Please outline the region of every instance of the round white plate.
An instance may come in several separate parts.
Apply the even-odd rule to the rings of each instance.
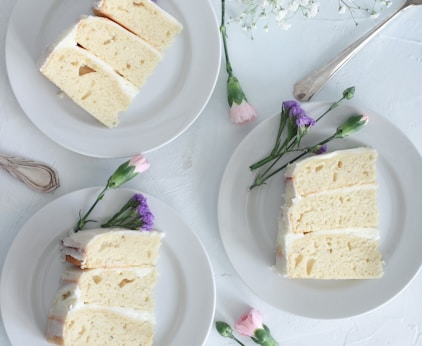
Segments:
[[[58,89],[37,70],[45,55],[45,49],[59,38],[63,32],[73,26],[81,15],[92,14],[92,0],[18,0],[11,16],[6,37],[6,62],[10,83],[17,99],[25,113],[40,130],[54,141],[68,149],[89,156],[106,158],[131,156],[137,153],[151,151],[169,142],[178,136],[194,122],[205,106],[215,86],[220,66],[221,47],[217,21],[209,1],[173,0],[159,1],[158,4],[181,22],[184,27],[182,33],[177,36],[174,43],[165,52],[162,60],[126,112],[120,115],[120,124],[117,128],[109,129],[105,127],[67,97],[59,96]]]
[[[86,211],[102,188],[89,188],[70,193],[59,198],[44,207],[31,218],[20,231],[13,243],[6,258],[1,277],[1,311],[6,331],[12,344],[17,346],[24,345],[50,345],[45,338],[45,333],[49,308],[59,286],[61,273],[64,265],[61,261],[59,246],[60,239],[74,226],[81,209]],[[207,338],[214,315],[216,294],[212,268],[205,250],[197,237],[172,209],[153,197],[144,194],[155,217],[154,227],[165,233],[158,262],[159,279],[155,289],[156,309],[155,313],[156,321],[154,345],[202,345]],[[94,211],[92,218],[100,221],[113,215],[136,191],[128,189],[118,189],[109,191]]]
[[[278,308],[302,316],[327,319],[348,317],[369,311],[388,301],[402,290],[418,272],[422,263],[422,233],[420,227],[422,220],[420,209],[422,202],[422,160],[416,149],[402,133],[384,118],[372,112],[363,111],[370,119],[367,126],[352,136],[329,143],[328,151],[369,145],[378,151],[377,176],[379,185],[378,202],[380,213],[380,247],[385,262],[384,275],[381,279],[365,280],[326,280],[286,279],[274,271],[275,255],[274,246],[277,232],[279,211],[282,203],[283,183],[283,174],[279,173],[271,178],[266,185],[248,191],[255,174],[249,170],[249,165],[262,158],[271,151],[279,123],[278,113],[257,126],[241,143],[232,156],[225,171],[220,188],[218,206],[220,232],[227,253],[235,269],[244,281],[259,297]],[[316,143],[334,133],[337,126],[351,114],[362,111],[345,103],[330,113],[317,124],[306,137],[309,145]],[[304,106],[310,116],[317,118],[330,104],[312,103]]]

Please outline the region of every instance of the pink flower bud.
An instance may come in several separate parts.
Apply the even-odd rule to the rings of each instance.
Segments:
[[[253,337],[254,335],[255,330],[259,329],[263,329],[263,318],[261,314],[258,310],[254,309],[251,309],[250,311],[246,313],[236,322],[235,327],[236,331],[242,335],[246,336]]]
[[[241,100],[243,101],[239,104],[235,103],[234,101],[230,109],[230,118],[233,123],[238,124],[242,124],[253,121],[256,117],[257,115],[255,109],[245,100]]]
[[[149,162],[147,160],[142,154],[138,154],[131,158],[131,159],[129,162],[129,166],[134,166],[135,168],[135,172],[137,173],[141,173],[147,170],[150,166]]]

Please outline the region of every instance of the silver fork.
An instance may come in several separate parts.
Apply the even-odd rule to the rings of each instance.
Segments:
[[[382,29],[394,18],[396,18],[406,10],[411,7],[419,5],[422,5],[422,0],[406,0],[396,11],[351,45],[334,58],[324,65],[316,70],[300,81],[295,84],[293,93],[296,99],[300,101],[309,101],[322,87],[332,76],[360,50]]]
[[[48,192],[55,190],[59,185],[59,180],[58,175],[55,169],[43,163],[23,158],[16,157],[4,154],[0,154],[0,168],[2,168],[9,172],[13,176],[19,179],[31,188],[37,191]]]

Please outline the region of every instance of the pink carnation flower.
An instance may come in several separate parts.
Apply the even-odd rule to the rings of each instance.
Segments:
[[[129,165],[135,167],[135,172],[140,173],[141,173],[147,170],[150,166],[149,162],[147,160],[144,155],[140,154],[133,156],[129,162]]]
[[[254,336],[254,332],[258,329],[263,329],[263,318],[261,314],[258,310],[255,309],[251,309],[250,311],[241,316],[241,318],[236,322],[235,327],[236,331],[242,335],[252,337]]]
[[[231,121],[235,124],[242,124],[253,121],[256,117],[257,115],[255,110],[245,99],[239,104],[238,104],[234,102],[231,107],[230,110],[230,117]]]

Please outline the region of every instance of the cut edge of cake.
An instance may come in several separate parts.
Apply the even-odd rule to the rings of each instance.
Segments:
[[[100,229],[89,229],[75,233],[73,232],[62,241],[62,251],[66,261],[75,265],[83,269],[115,267],[122,267],[127,266],[130,262],[130,266],[155,265],[158,258],[158,253],[164,233],[156,230],[146,231],[130,230],[115,228],[106,229],[101,227]],[[126,254],[122,254],[120,245],[128,247],[131,254],[129,259]],[[97,255],[96,251],[100,251],[100,255]],[[131,250],[137,249],[136,252],[131,252]]]
[[[149,43],[161,52],[167,49],[173,42],[175,38],[183,29],[183,25],[172,15],[150,0],[137,0],[133,1],[123,0],[95,0],[93,9],[95,15],[107,17],[124,27]]]
[[[105,17],[91,16],[82,16],[76,25],[75,38],[76,43],[102,60],[109,65],[119,74],[125,78],[134,85],[139,88],[143,86],[150,75],[151,75],[162,58],[162,54],[155,48],[147,42],[113,21]]]
[[[352,279],[377,278],[382,277],[384,263],[379,247],[378,210],[376,199],[378,185],[376,181],[376,161],[377,155],[375,150],[371,148],[357,148],[338,151],[304,159],[289,166],[285,173],[286,187],[284,195],[284,202],[280,209],[278,229],[275,248],[276,256],[275,270],[286,278],[340,279]],[[371,206],[375,219],[368,227],[362,227],[358,225],[339,227],[328,229],[321,228],[316,230],[293,232],[290,211],[295,204],[299,201],[310,199],[316,196],[327,196],[345,191],[353,191],[354,189],[363,190],[367,189],[376,194],[371,197],[371,203],[376,202]],[[307,162],[311,162],[311,168],[307,174],[312,174],[319,161],[330,160],[336,164],[336,157],[344,158],[347,154],[358,155],[363,155],[369,160],[368,179],[361,183],[355,183],[355,187],[348,185],[343,189],[339,187],[329,191],[322,190],[302,193],[303,189],[298,189],[294,175],[298,167],[306,167]],[[346,255],[354,255],[359,251],[354,245],[360,242],[361,249],[371,249],[368,254],[362,253],[361,257],[366,263],[366,268],[372,268],[366,272],[362,268],[361,262],[356,266],[353,272],[353,266],[348,266]],[[320,269],[324,262],[331,262],[334,269],[330,271],[328,267],[325,274]],[[342,261],[343,268],[349,268],[348,273],[342,273],[338,268]],[[336,244],[342,248],[344,256],[335,248]],[[336,261],[330,260],[337,256]],[[316,263],[317,259],[322,263]],[[349,236],[350,242],[346,241]]]
[[[75,39],[76,31],[76,27],[68,31],[54,44],[50,46],[46,53],[46,57],[38,70],[62,91],[72,100],[104,125],[110,128],[119,125],[119,114],[127,110],[133,99],[137,95],[139,91],[137,87],[121,76],[109,65],[88,51],[78,46]]]

